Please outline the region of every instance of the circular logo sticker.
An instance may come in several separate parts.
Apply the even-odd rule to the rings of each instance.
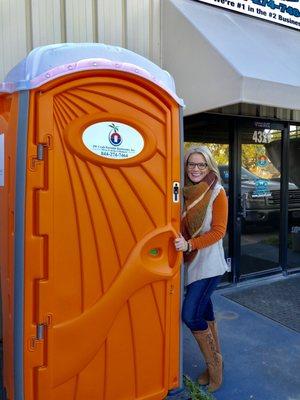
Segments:
[[[255,189],[252,194],[252,197],[270,197],[271,195],[271,193],[269,189],[269,185],[268,181],[264,179],[258,178],[255,182]]]
[[[109,139],[110,143],[114,146],[118,146],[122,143],[122,139],[119,133],[118,132],[114,132],[111,134],[109,134]]]
[[[268,159],[265,155],[261,155],[258,159],[257,164],[257,166],[264,167],[268,165]]]
[[[141,134],[134,128],[124,123],[111,121],[101,122],[88,126],[83,133],[82,138],[84,145],[93,153],[105,158],[114,159],[128,159],[136,156],[144,149],[144,140]]]

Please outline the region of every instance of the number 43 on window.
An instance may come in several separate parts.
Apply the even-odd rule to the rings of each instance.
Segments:
[[[252,138],[256,143],[270,143],[271,139],[271,134],[270,132],[260,131],[254,131]]]

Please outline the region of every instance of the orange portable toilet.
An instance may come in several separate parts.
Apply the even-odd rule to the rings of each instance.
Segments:
[[[180,224],[180,138],[181,100],[176,96],[173,81],[169,74],[141,56],[124,49],[98,44],[58,44],[35,49],[9,73],[0,87],[0,154],[1,248],[1,277],[3,308],[4,374],[5,398],[11,400],[114,400],[162,399],[173,389],[180,385],[180,255],[174,250],[173,241]]]

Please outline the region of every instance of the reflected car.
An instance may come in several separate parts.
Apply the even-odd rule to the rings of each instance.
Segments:
[[[279,223],[280,207],[280,179],[269,179],[271,180],[262,179],[249,171],[246,168],[242,167],[241,172],[241,215],[243,223],[255,223],[260,222],[265,223],[269,222],[271,223],[275,222]],[[300,189],[295,184],[290,182],[289,184],[288,197],[288,212],[290,221],[300,223]],[[228,165],[220,165],[219,168],[223,186],[228,194],[229,180],[229,174]]]

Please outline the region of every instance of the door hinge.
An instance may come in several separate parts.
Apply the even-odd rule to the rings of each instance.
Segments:
[[[53,149],[52,148],[52,136],[50,135],[46,135],[45,137],[45,141],[42,142],[37,144],[37,157],[36,157],[38,161],[44,160],[44,158],[45,148],[49,150]]]
[[[45,148],[48,149],[52,149],[52,137],[51,135],[47,135],[45,138],[45,142],[39,143],[37,145],[37,151],[36,155],[31,157],[30,160],[30,170],[35,171],[36,171],[37,165],[39,162],[44,161],[45,157]]]
[[[44,159],[44,150],[45,144],[39,143],[37,146],[37,155],[36,159],[39,161],[45,160]]]
[[[38,343],[44,340],[45,334],[45,324],[37,324],[36,327],[36,333],[29,338],[29,344],[28,342],[29,350],[32,351],[36,351],[38,347]]]
[[[45,339],[45,332],[46,328],[52,325],[52,314],[48,314],[45,319],[45,322],[41,323],[38,323],[36,326],[36,332],[35,336],[31,336],[29,343],[29,347],[31,351],[35,350],[37,346],[37,342],[42,341]]]
[[[44,338],[45,324],[38,324],[37,326],[36,335],[36,339],[39,340],[43,340]]]

